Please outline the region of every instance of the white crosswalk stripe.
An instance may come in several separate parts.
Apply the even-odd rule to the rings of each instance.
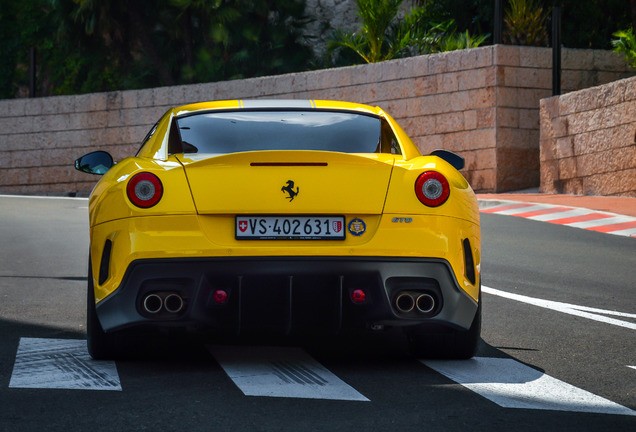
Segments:
[[[227,374],[246,396],[259,396],[360,401],[370,401],[366,397],[355,390],[299,348],[220,346],[211,346],[210,351]]]
[[[467,388],[503,407],[510,408],[566,411],[636,416],[635,411],[549,376],[512,359],[492,358],[475,358],[465,361],[422,361],[422,363]]]
[[[85,340],[61,339],[24,338],[20,340],[9,388],[71,389],[86,390],[122,390],[115,363],[108,361],[95,361],[88,354]]]
[[[455,361],[419,360],[426,366],[499,405],[506,408],[534,409],[623,415],[636,416],[636,412],[630,409],[559,380],[512,359],[478,357],[470,360]],[[227,375],[246,396],[316,399],[369,402],[369,399],[334,374],[300,348],[233,346],[209,346],[209,350]],[[86,340],[21,338],[9,388],[92,390],[122,390],[115,362],[92,360],[86,350]]]

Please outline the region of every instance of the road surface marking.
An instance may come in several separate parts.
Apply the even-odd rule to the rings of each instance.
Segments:
[[[479,210],[483,213],[494,213],[508,215],[514,215],[527,212],[545,209],[547,206],[540,204],[534,204],[530,205],[523,203],[502,203],[502,205],[495,205],[495,206]]]
[[[547,211],[543,214],[539,214],[532,216],[526,217],[533,220],[540,221],[552,222],[570,218],[582,216],[589,213],[589,211],[577,209],[566,209],[555,212],[549,212]]]
[[[89,199],[86,197],[78,197],[56,196],[46,196],[24,195],[12,195],[0,194],[0,198],[16,198],[39,199],[54,199],[77,200],[83,200],[87,201]]]
[[[299,348],[232,346],[212,346],[208,349],[238,388],[247,396],[258,396],[359,401],[370,401]]]
[[[421,360],[422,363],[485,398],[505,408],[533,409],[625,415],[636,416],[636,412],[630,409],[559,380],[514,360],[505,358],[482,358],[476,357],[469,360],[453,361]]]
[[[626,366],[628,367],[636,370],[636,366]]]
[[[18,349],[9,388],[67,389],[90,390],[122,390],[115,363],[110,361],[95,361],[87,353],[86,340],[60,339],[21,338]]]
[[[568,216],[574,216],[580,214],[578,211],[577,214],[570,214],[573,210],[565,207],[548,207],[542,209],[528,212],[518,213],[514,216],[520,217],[529,218],[537,220],[542,220],[542,218],[553,219],[557,217],[564,217],[561,215],[568,213],[567,217]]]
[[[601,322],[634,330],[636,330],[636,323],[633,323],[604,316],[600,314],[630,318],[636,318],[636,314],[625,313],[587,307],[536,298],[507,292],[485,286],[481,286],[484,293],[498,296],[552,310]]]
[[[557,205],[494,200],[479,200],[480,212],[485,213],[506,215],[519,217],[577,228],[629,237],[636,237],[636,218],[629,216],[623,216],[611,213],[581,208],[557,206]]]

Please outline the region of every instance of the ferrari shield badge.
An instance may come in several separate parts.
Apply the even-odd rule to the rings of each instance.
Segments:
[[[356,219],[351,220],[348,225],[348,229],[351,234],[355,236],[359,236],[363,234],[364,233],[366,229],[366,225],[364,221],[360,219],[356,218]]]

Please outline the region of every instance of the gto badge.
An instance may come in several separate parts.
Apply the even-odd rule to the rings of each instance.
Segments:
[[[413,219],[409,217],[405,218],[401,217],[394,217],[392,220],[393,223],[410,223],[414,220]]]
[[[288,180],[286,186],[281,187],[281,191],[288,194],[290,196],[286,197],[291,202],[298,195],[299,191],[299,187],[296,187],[296,189],[294,192],[294,181],[290,180]]]
[[[348,225],[348,229],[351,234],[355,236],[359,236],[363,234],[364,233],[366,229],[366,225],[364,221],[356,218],[356,219],[351,220]]]

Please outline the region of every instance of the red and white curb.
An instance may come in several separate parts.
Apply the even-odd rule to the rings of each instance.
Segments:
[[[580,208],[523,202],[496,200],[479,200],[480,213],[499,214],[520,217],[599,232],[629,237],[636,237],[636,218],[605,212]]]

